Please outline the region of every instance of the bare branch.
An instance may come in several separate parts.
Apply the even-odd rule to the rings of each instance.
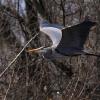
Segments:
[[[39,33],[38,33],[33,37],[31,38],[23,48],[17,55],[10,63],[6,69],[5,67],[5,69],[0,75],[0,79],[4,73],[9,69],[18,58],[28,45],[31,41],[37,37]]]

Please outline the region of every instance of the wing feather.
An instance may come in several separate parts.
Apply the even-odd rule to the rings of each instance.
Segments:
[[[40,31],[44,33],[49,36],[53,43],[52,47],[55,47],[55,49],[60,42],[62,37],[62,34],[61,29],[60,29],[53,27],[40,27]]]
[[[65,55],[72,54],[77,52],[81,52],[84,48],[84,44],[89,34],[90,27],[91,28],[94,24],[94,23],[87,21],[85,21],[77,25],[70,27],[62,29],[62,38],[59,44],[56,49],[56,52],[57,50],[60,54],[61,53]]]

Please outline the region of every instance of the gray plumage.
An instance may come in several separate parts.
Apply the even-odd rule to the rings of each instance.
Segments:
[[[40,52],[43,53],[44,57],[51,59],[58,58],[64,56],[69,56],[78,55],[84,53],[85,53],[84,50],[84,45],[87,38],[89,34],[90,29],[97,24],[95,23],[97,22],[93,22],[89,20],[85,20],[81,23],[70,27],[66,27],[64,28],[63,26],[55,24],[51,24],[46,21],[41,21],[40,24],[40,30],[43,34],[44,33],[49,36],[52,41],[52,46],[48,47],[44,47],[31,50],[29,51],[32,51],[40,53]]]

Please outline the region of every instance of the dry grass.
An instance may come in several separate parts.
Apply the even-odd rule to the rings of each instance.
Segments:
[[[67,57],[60,59],[52,61],[44,58],[40,55],[34,55],[26,53],[24,50],[28,44],[26,44],[23,49],[20,45],[19,47],[19,42],[15,39],[9,27],[9,24],[7,24],[11,18],[17,14],[9,13],[11,14],[9,15],[1,10],[0,11],[0,62],[0,100],[100,100],[100,74],[99,76],[100,70],[99,66],[100,64],[100,58],[89,56],[82,55],[77,57]],[[92,41],[92,44],[86,45],[87,48],[92,48],[93,51],[96,51],[96,48],[97,34],[92,33],[89,37],[89,42],[91,43]],[[40,40],[40,44],[41,44],[45,45],[45,41],[47,46],[48,45],[50,41],[44,36],[38,36],[38,39],[34,39],[32,37],[28,43],[32,40],[33,39],[33,41],[32,45],[33,43],[35,46],[37,42],[34,42]],[[66,17],[66,21],[69,22],[69,18],[72,22],[74,17],[78,16],[79,19],[79,14],[75,14],[77,15],[73,15],[70,17]],[[29,33],[30,35],[30,29],[29,31],[28,27],[23,25],[25,32]],[[61,19],[62,17],[57,15],[53,17],[60,17],[56,19],[59,20],[57,19],[63,20]],[[19,22],[18,24],[17,22],[18,26],[20,26]],[[24,21],[25,25],[27,24]],[[11,15],[15,15],[13,16],[9,16]],[[91,8],[90,4],[89,7]],[[5,18],[3,17],[6,16]],[[88,44],[88,40],[87,43]]]

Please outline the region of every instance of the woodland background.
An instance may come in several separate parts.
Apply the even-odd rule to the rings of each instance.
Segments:
[[[51,43],[50,39],[46,36],[40,33],[39,30],[38,16],[39,14],[49,21],[51,23],[58,23],[65,26],[74,25],[83,21],[85,16],[90,16],[93,20],[98,22],[97,29],[93,32],[91,32],[86,43],[84,47],[91,52],[95,53],[96,52],[100,53],[100,0],[0,0],[0,100],[100,100],[100,57],[89,56],[83,55],[75,57],[65,57],[61,59],[50,60],[43,58],[39,55],[29,54],[25,52],[26,49],[22,52],[12,65],[4,72],[4,71],[8,66],[11,61],[15,58],[29,40],[37,34],[38,34],[36,38],[26,47],[30,48],[34,48],[39,47],[43,45],[50,45]],[[26,9],[25,7],[26,4]]]

